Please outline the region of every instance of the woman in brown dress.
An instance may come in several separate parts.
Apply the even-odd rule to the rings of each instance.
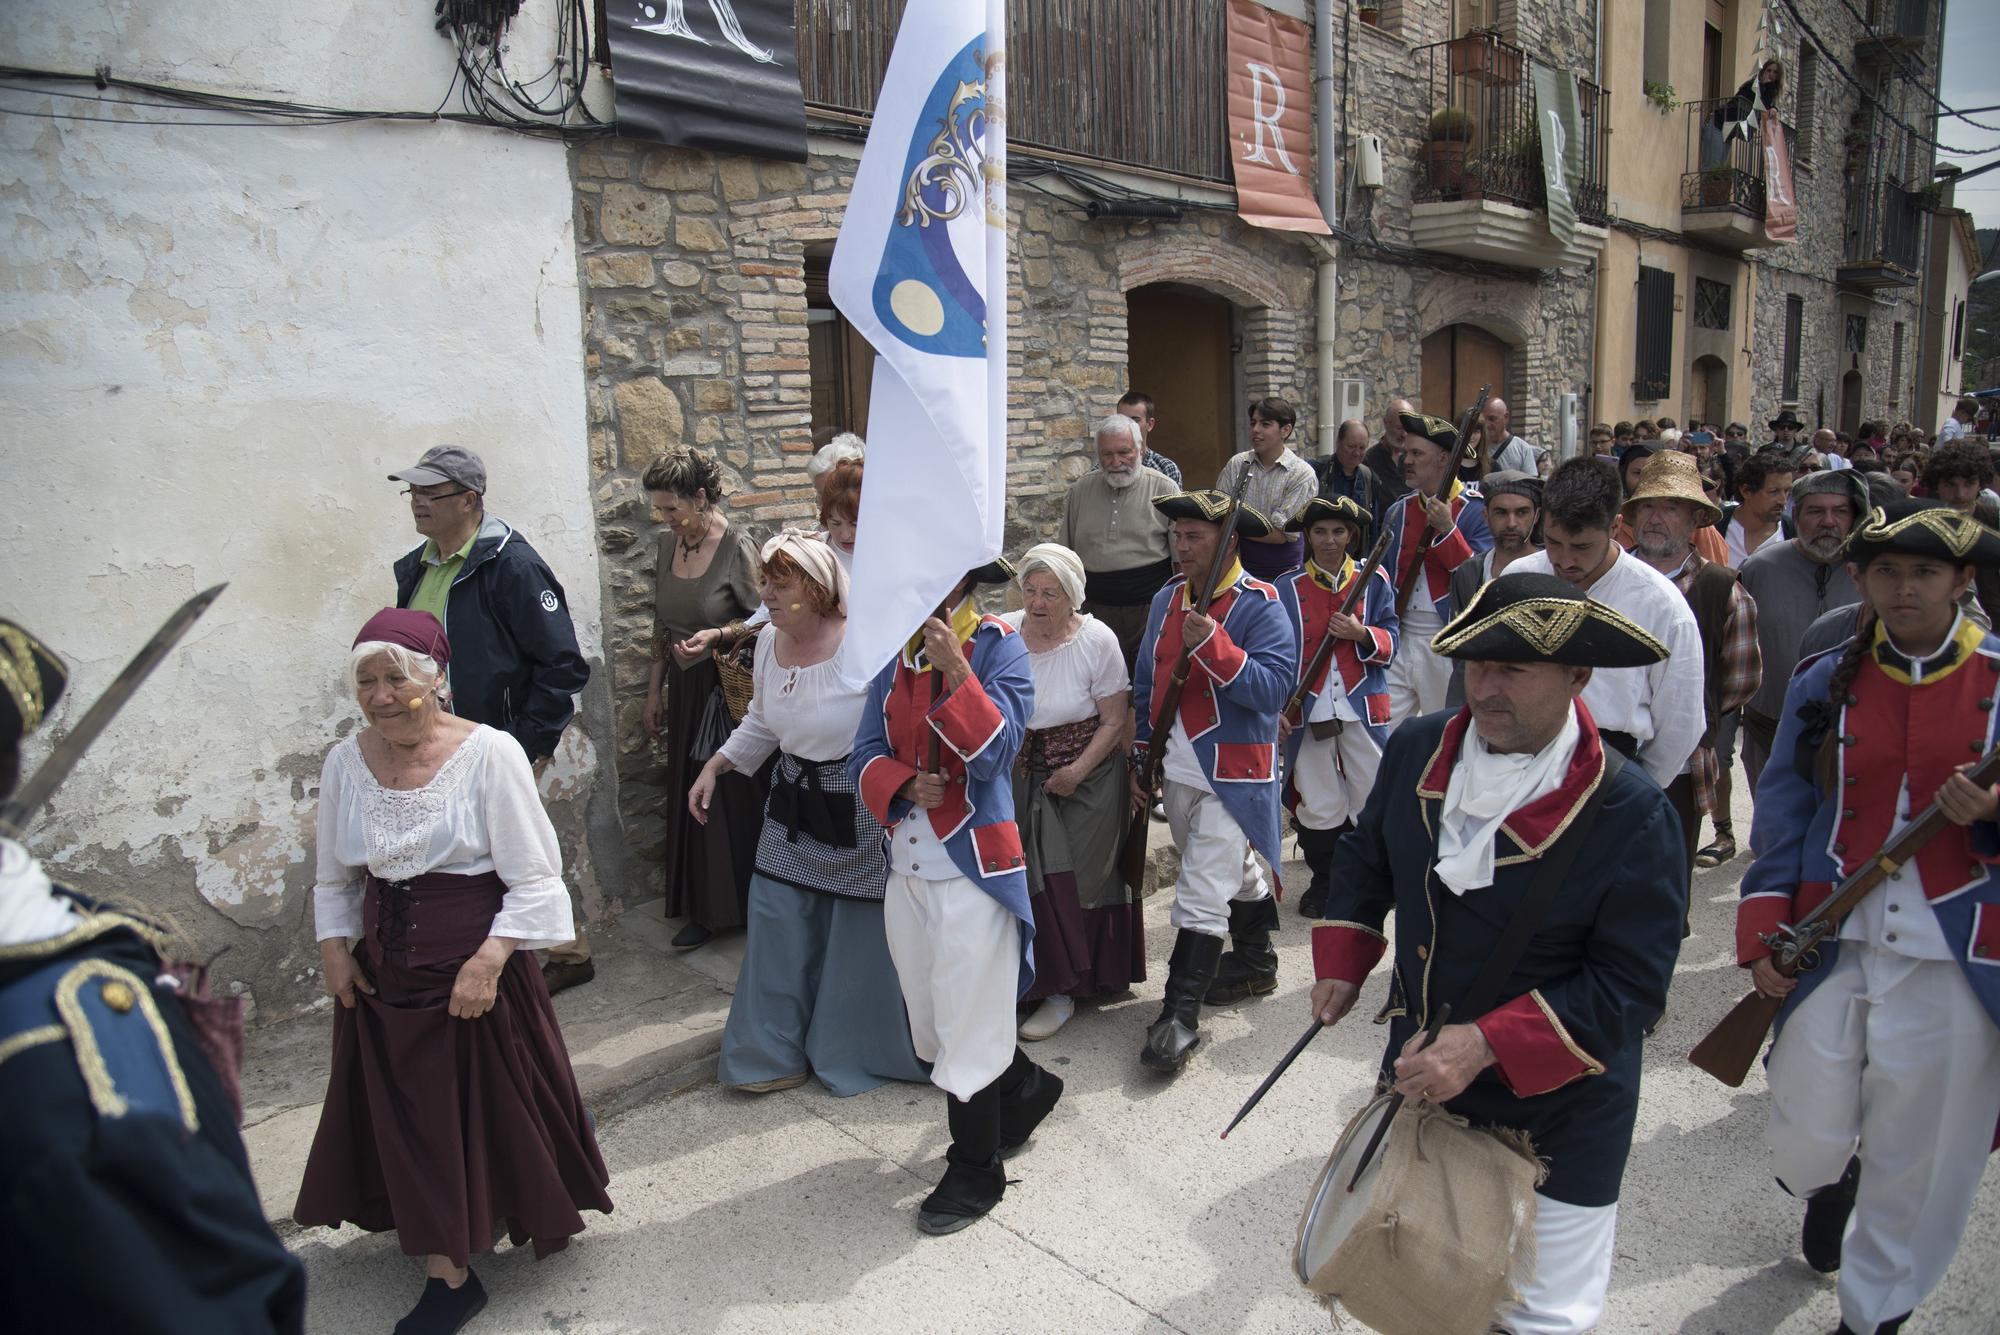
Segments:
[[[718,781],[705,826],[688,814],[687,790],[732,729],[711,650],[689,641],[696,632],[742,621],[759,607],[756,548],[748,536],[730,525],[721,508],[721,470],[711,455],[684,447],[663,453],[647,470],[642,480],[656,515],[665,525],[658,554],[652,669],[643,720],[648,732],[661,739],[666,751],[669,835],[665,859],[666,915],[688,920],[672,941],[678,950],[698,947],[718,932],[743,926],[762,818],[763,786],[756,776],[731,772]]]
[[[426,1257],[428,1282],[416,1307],[395,1328],[399,1335],[450,1335],[484,1307],[485,1295],[468,1259],[493,1249],[501,1221],[514,1242],[547,1256],[584,1228],[580,1210],[611,1211],[607,1176],[533,950],[570,940],[574,932],[556,838],[537,794],[527,756],[513,736],[448,713],[449,641],[429,612],[385,608],[357,636],[348,671],[367,726],[336,744],[325,761],[318,795],[315,916],[327,992],[336,999],[328,1090],[293,1216],[300,1224],[396,1231],[403,1252]]]

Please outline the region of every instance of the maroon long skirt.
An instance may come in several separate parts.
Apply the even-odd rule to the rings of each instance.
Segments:
[[[392,885],[369,879],[359,960],[376,993],[359,992],[352,1010],[336,1005],[330,1083],[293,1217],[300,1225],[354,1224],[367,1231],[395,1230],[405,1254],[448,1256],[456,1266],[492,1249],[503,1223],[514,1246],[532,1243],[537,1259],[560,1249],[584,1227],[582,1208],[609,1214],[608,1179],[534,953],[517,949],[502,972],[493,1009],[467,1021],[448,1015],[449,997],[460,967],[487,936],[505,889],[497,876],[469,877],[435,874]]]
[[[1050,771],[1082,747],[1076,744],[1051,756],[1039,733],[1030,732],[1016,773],[1015,812],[1022,840],[1036,932],[1033,944],[1036,977],[1024,1003],[1058,995],[1080,997],[1119,992],[1146,978],[1142,903],[1127,891],[1116,864],[1129,812],[1125,758],[1115,752],[1100,763],[1069,797],[1052,797],[1043,787]],[[1070,724],[1076,735],[1086,739],[1093,729]]]

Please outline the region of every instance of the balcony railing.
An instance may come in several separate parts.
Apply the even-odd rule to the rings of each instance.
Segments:
[[[1930,22],[1931,0],[1869,0],[1865,13],[1867,25],[1859,36],[1857,46],[1865,51],[1876,44],[1894,46],[1902,49],[1922,45],[1927,35]]]
[[[1419,202],[1489,199],[1537,210],[1546,209],[1546,191],[1537,103],[1525,50],[1490,33],[1478,33],[1416,49],[1417,72],[1428,92],[1431,119],[1427,142],[1420,146],[1416,193]],[[1579,222],[1603,227],[1608,221],[1604,167],[1608,153],[1605,91],[1587,80],[1577,79],[1582,168],[1570,191]]]
[[[1727,139],[1725,127],[1717,123],[1719,114],[1724,121],[1737,109],[1734,98],[1720,98],[1687,103],[1687,148],[1681,183],[1681,205],[1683,213],[1733,211],[1761,221],[1766,213],[1765,156],[1756,137]]]
[[[1859,177],[1849,185],[1845,223],[1845,248],[1840,268],[1843,279],[1864,286],[1913,285],[1918,275],[1922,234],[1922,197],[1894,176],[1883,175],[1874,179]]]
[[[1214,182],[1231,180],[1225,98],[1225,7],[1214,0],[1014,0],[1009,6],[1008,130],[1011,144]],[[800,72],[806,103],[814,109],[860,116],[872,113],[905,0],[795,0]]]

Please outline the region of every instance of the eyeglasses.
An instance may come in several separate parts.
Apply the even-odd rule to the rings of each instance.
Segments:
[[[463,488],[453,491],[437,493],[421,491],[415,488],[407,488],[399,494],[405,498],[412,500],[436,501],[471,493],[471,488]]]

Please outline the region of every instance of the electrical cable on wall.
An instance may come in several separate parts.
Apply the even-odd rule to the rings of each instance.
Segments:
[[[1841,78],[1865,97],[1875,102],[1878,113],[1919,142],[1941,153],[1957,156],[1974,157],[2000,152],[2000,148],[1967,149],[1948,145],[1915,129],[1882,104],[1875,91],[1858,80],[1842,63],[1816,31],[1804,21],[1793,0],[1780,0],[1800,30]]]

